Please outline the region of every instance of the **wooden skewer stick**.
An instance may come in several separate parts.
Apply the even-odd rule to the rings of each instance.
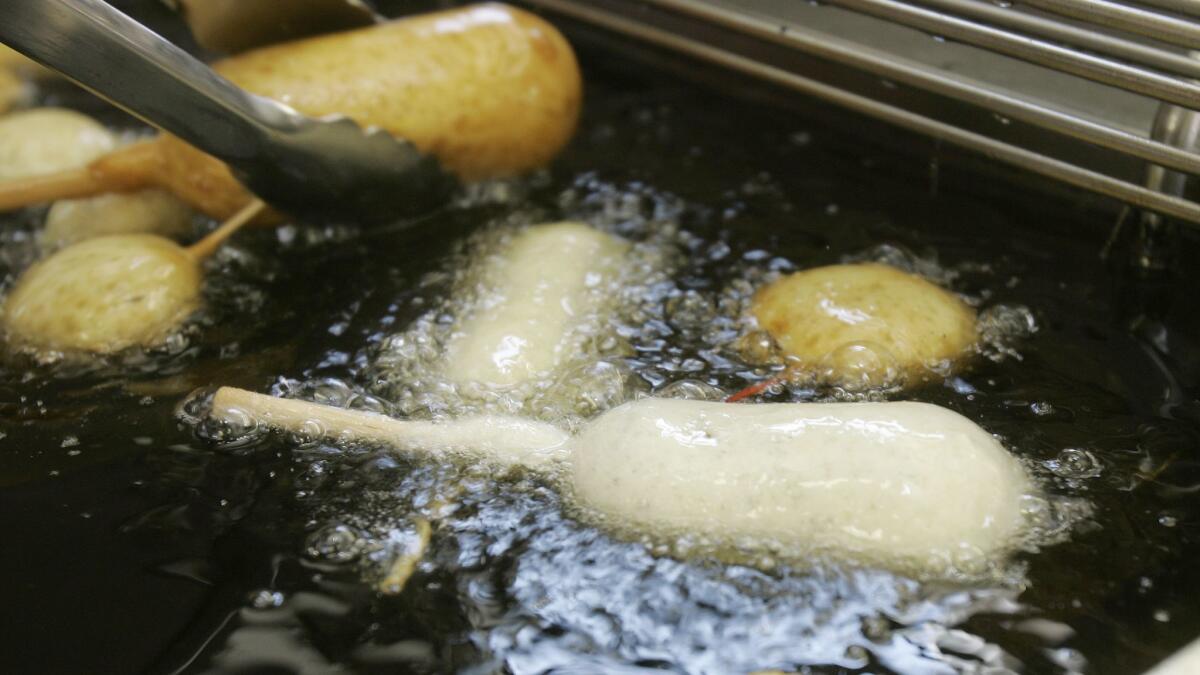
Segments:
[[[160,163],[156,144],[152,142],[142,142],[119,149],[86,166],[40,175],[0,182],[0,212],[63,199],[83,198],[111,192],[127,192],[151,186],[153,173]]]
[[[432,532],[432,527],[428,519],[420,518],[415,521],[417,540],[413,549],[398,557],[392,564],[386,576],[377,585],[377,590],[386,595],[397,595],[402,592],[407,582],[416,570],[418,564],[424,556],[431,540]]]
[[[224,222],[216,229],[197,242],[185,249],[195,260],[205,260],[218,250],[221,245],[231,236],[266,209],[266,203],[259,199],[255,199]]]
[[[55,173],[29,177],[6,182],[0,186],[0,211],[7,211],[30,205],[62,199],[68,199],[92,196],[109,190],[107,183],[85,167]]]
[[[213,397],[212,412],[216,418],[228,420],[249,419],[273,429],[317,436],[335,441],[348,440],[382,443],[404,450],[434,454],[453,452],[471,452],[506,464],[539,465],[562,455],[569,437],[565,432],[549,424],[510,416],[491,415],[463,418],[443,423],[413,420],[398,420],[378,413],[345,409],[306,401],[279,398],[230,387],[221,387]]]

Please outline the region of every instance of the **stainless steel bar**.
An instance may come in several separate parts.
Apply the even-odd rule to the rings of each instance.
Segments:
[[[921,4],[940,9],[959,15],[982,20],[995,25],[1012,29],[1084,48],[1094,52],[1150,66],[1157,69],[1195,79],[1200,79],[1200,61],[1189,59],[1185,55],[1107,34],[1089,30],[1070,24],[977,0],[920,0]]]
[[[1137,0],[1139,5],[1140,4],[1196,17],[1200,17],[1200,1],[1196,0]]]
[[[1163,14],[1104,0],[1021,0],[1025,4],[1107,27],[1120,29],[1191,49],[1200,48],[1200,25]]]
[[[646,0],[647,4],[692,17],[759,39],[798,49],[810,54],[991,110],[997,113],[1184,172],[1200,175],[1200,156],[1163,143],[1090,121],[1074,115],[991,89],[939,69],[791,24],[783,31],[778,22],[731,8],[694,0]]]
[[[910,130],[944,140],[1000,161],[1085,189],[1200,225],[1200,204],[1169,196],[1096,172],[941,122],[862,96],[705,44],[590,7],[581,7],[567,0],[527,0],[532,4],[620,33],[753,76],[763,81],[772,82]]]
[[[1186,107],[1200,110],[1200,85],[1082,52],[1034,38],[984,25],[934,10],[918,7],[895,0],[830,0],[832,4],[977,46],[1033,63],[1077,75],[1095,81],[1174,103]]]

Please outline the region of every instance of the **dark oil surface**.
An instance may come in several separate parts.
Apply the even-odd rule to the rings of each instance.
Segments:
[[[1193,386],[1196,335],[1189,332],[1187,291],[1169,289],[1153,311],[1134,301],[1141,291],[1099,258],[1111,222],[1088,202],[1051,198],[1021,182],[981,185],[985,178],[943,165],[933,186],[928,152],[896,153],[858,138],[859,119],[834,127],[798,112],[742,102],[673,82],[596,66],[591,73],[586,118],[576,142],[548,175],[508,188],[516,197],[474,199],[432,217],[414,230],[246,232],[221,256],[210,280],[208,315],[176,352],[95,367],[40,366],[9,358],[0,367],[0,573],[3,583],[0,673],[211,672],[745,672],[759,668],[829,672],[978,672],[1139,672],[1200,634],[1200,415]],[[950,287],[988,307],[1027,308],[1037,329],[953,380],[919,389],[911,397],[952,407],[1003,438],[1053,494],[1092,504],[1092,516],[1073,524],[1068,541],[1017,555],[1015,576],[998,583],[924,584],[871,570],[740,567],[674,558],[641,542],[624,542],[573,521],[554,491],[530,478],[475,475],[470,468],[436,467],[365,448],[339,448],[270,437],[233,447],[200,437],[177,417],[177,407],[198,387],[232,384],[262,391],[299,387],[318,399],[364,386],[364,364],[382,336],[401,330],[441,298],[428,276],[442,272],[455,242],[483,224],[524,212],[550,218],[590,213],[615,228],[667,218],[686,232],[688,261],[674,271],[670,292],[714,298],[751,268],[801,268],[889,252],[954,271]],[[468,487],[403,594],[383,597],[362,581],[363,561],[448,484]],[[698,328],[667,313],[657,328],[665,356],[647,348],[634,368],[650,390],[687,378],[734,390],[762,376],[713,367]],[[4,226],[8,284],[20,266],[28,218],[12,217]],[[69,104],[95,105],[62,93]]]

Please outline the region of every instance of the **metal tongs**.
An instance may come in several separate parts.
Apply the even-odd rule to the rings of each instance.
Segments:
[[[247,188],[276,209],[307,221],[382,223],[429,210],[443,203],[454,183],[433,158],[422,154],[410,143],[378,129],[363,129],[347,117],[311,119],[280,103],[245,92],[190,55],[101,0],[1,0],[0,5],[0,42],[59,72],[144,121],[174,135],[228,164]]]
[[[182,15],[197,42],[206,49],[226,53],[234,53],[267,44],[294,39],[314,34],[364,26],[383,20],[365,0],[162,0],[170,7]]]

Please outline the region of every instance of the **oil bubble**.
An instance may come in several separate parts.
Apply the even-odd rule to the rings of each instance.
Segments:
[[[1061,451],[1056,458],[1045,462],[1045,466],[1053,473],[1060,478],[1078,480],[1098,477],[1102,472],[1103,466],[1098,458],[1088,450],[1079,448],[1068,448]]]
[[[389,406],[383,399],[369,394],[359,393],[355,393],[349,399],[347,403],[348,408],[356,410],[360,410],[382,414],[390,414]]]
[[[887,265],[924,278],[943,286],[950,286],[960,274],[954,269],[941,265],[933,254],[921,255],[903,246],[892,243],[882,243],[860,252],[842,257],[844,263],[862,263],[871,262]]]
[[[287,598],[282,592],[263,589],[251,594],[249,601],[250,605],[256,609],[266,609],[281,607]]]
[[[289,432],[287,435],[289,443],[297,445],[306,445],[311,444],[326,438],[328,432],[321,420],[311,419],[304,421],[296,431]]]
[[[351,386],[340,380],[333,378],[324,378],[313,382],[305,383],[301,396],[309,400],[326,405],[337,407],[347,407],[355,393]]]
[[[720,401],[726,399],[726,393],[721,389],[704,381],[695,379],[685,379],[673,382],[657,389],[654,393],[656,397],[691,400]]]
[[[210,417],[212,405],[212,400],[216,390],[211,387],[206,387],[195,390],[189,394],[176,406],[175,415],[178,420],[186,425],[194,427],[204,420]]]
[[[305,551],[307,556],[313,560],[339,564],[351,562],[358,558],[363,553],[364,543],[359,533],[348,526],[340,524],[331,524],[313,533],[308,538]]]
[[[1079,651],[1072,648],[1064,647],[1047,649],[1044,652],[1048,660],[1070,673],[1081,673],[1088,671],[1088,663],[1086,658]]]
[[[999,304],[987,308],[980,312],[977,321],[977,325],[980,336],[979,352],[988,359],[998,362],[1008,358],[1021,358],[1016,348],[1016,343],[1036,333],[1039,327],[1034,314],[1027,307]]]
[[[215,444],[219,448],[227,451],[244,449],[253,447],[269,433],[269,427],[259,424],[257,419],[247,412],[236,408],[229,408],[219,417],[212,415],[212,401],[215,390],[208,388],[195,391],[176,407],[176,415],[181,421],[191,426],[194,435],[201,440]]]
[[[762,363],[766,364],[782,362],[782,358],[773,339],[765,330],[753,329],[741,336],[737,343],[737,349],[748,362],[755,363]]]
[[[1023,496],[1021,504],[1022,515],[1028,526],[1022,534],[1021,541],[1017,543],[1026,550],[1036,551],[1043,547],[1065,541],[1076,526],[1091,517],[1095,511],[1092,504],[1086,500],[1058,495],[1042,494],[1028,494]]]
[[[883,389],[895,387],[903,382],[894,357],[884,346],[869,341],[846,343],[824,356],[819,362],[818,369],[821,381],[833,383],[847,390]]]
[[[315,460],[297,477],[296,481],[299,486],[309,489],[315,489],[320,487],[328,480],[330,471],[330,463],[326,460]]]
[[[633,383],[632,373],[624,363],[602,360],[592,363],[582,364],[564,372],[546,392],[547,400],[540,401],[542,406],[554,408],[556,400],[571,400],[568,409],[573,417],[590,418],[629,399],[629,390]]]
[[[666,316],[672,324],[687,326],[697,326],[712,320],[716,311],[712,299],[696,290],[690,289],[668,299],[665,304]]]
[[[988,308],[981,312],[979,320],[982,331],[986,334],[992,334],[1011,338],[1026,337],[1038,331],[1038,324],[1031,310],[1023,306],[1015,306],[999,304]]]

